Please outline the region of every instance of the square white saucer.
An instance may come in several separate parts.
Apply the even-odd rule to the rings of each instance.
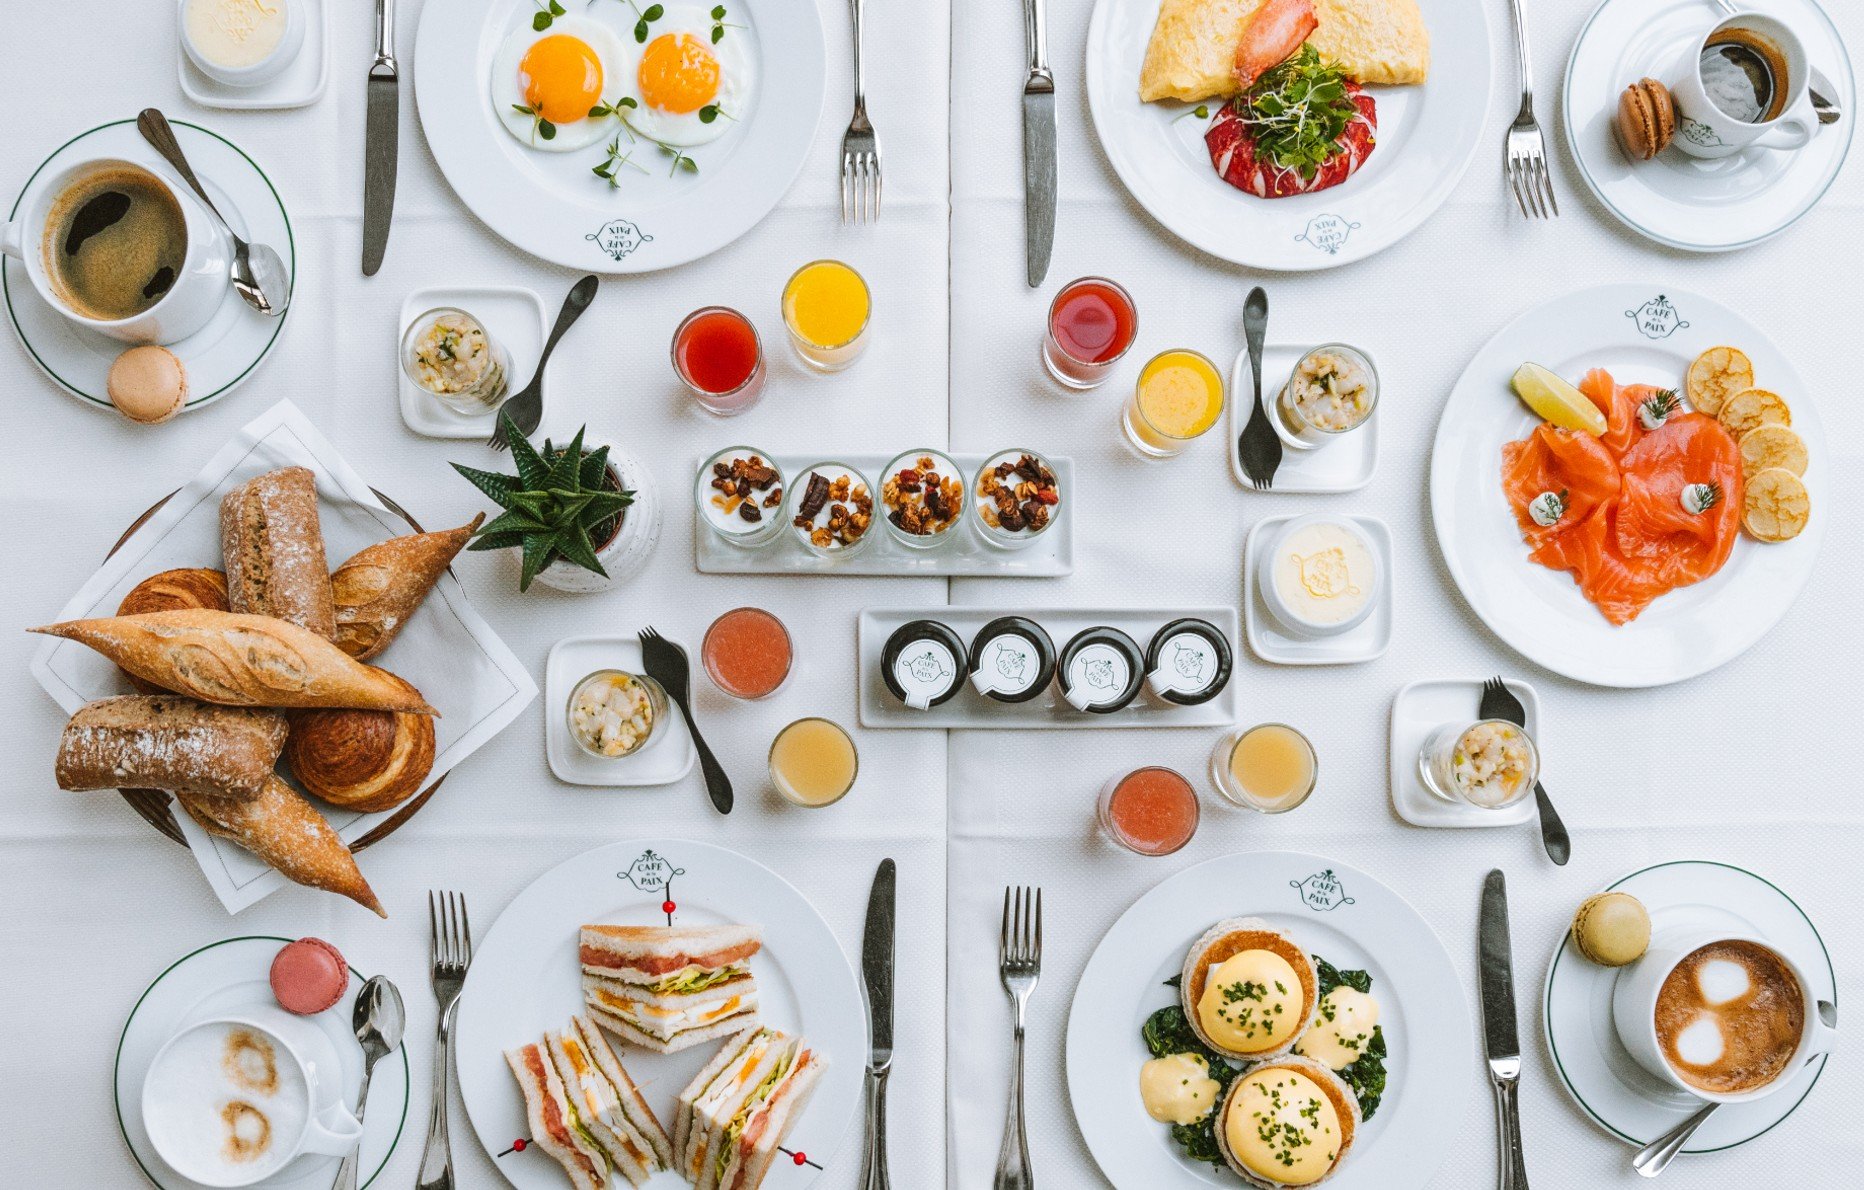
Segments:
[[[589,786],[630,787],[665,785],[681,780],[693,768],[697,755],[689,725],[677,706],[669,701],[663,738],[655,739],[634,755],[604,760],[586,754],[569,736],[565,709],[576,684],[595,670],[611,668],[633,673],[642,673],[642,651],[638,638],[631,636],[586,636],[560,640],[551,650],[546,661],[545,704],[546,753],[552,773],[567,783]]]
[[[1394,619],[1394,545],[1389,528],[1375,517],[1349,516],[1371,539],[1382,569],[1377,602],[1369,618],[1353,629],[1335,637],[1309,638],[1290,632],[1277,621],[1257,587],[1261,549],[1270,534],[1294,517],[1285,515],[1262,518],[1253,525],[1245,543],[1243,567],[1243,603],[1245,634],[1251,650],[1259,659],[1274,664],[1307,666],[1363,663],[1383,656],[1391,643]]]
[[[1403,687],[1394,698],[1391,717],[1390,771],[1391,796],[1394,808],[1404,821],[1420,827],[1467,828],[1511,826],[1533,821],[1537,812],[1534,798],[1529,796],[1504,809],[1492,810],[1446,802],[1423,787],[1417,761],[1426,738],[1439,727],[1452,722],[1475,723],[1484,683],[1481,679],[1423,679]],[[1520,699],[1525,711],[1525,731],[1538,743],[1541,737],[1541,711],[1536,691],[1527,683],[1506,678],[1505,685]]]
[[[449,306],[464,310],[479,320],[492,340],[504,348],[510,359],[510,395],[528,385],[547,332],[548,312],[541,298],[532,289],[510,286],[441,286],[411,292],[404,300],[398,324],[395,365],[400,412],[409,429],[428,437],[489,440],[496,426],[497,410],[471,415],[457,413],[415,386],[400,365],[400,342],[413,320],[430,309]]]
[[[1377,466],[1379,413],[1376,409],[1363,425],[1321,448],[1304,450],[1284,445],[1282,461],[1276,473],[1272,491],[1279,493],[1340,493],[1358,490],[1370,484]],[[1239,437],[1251,414],[1249,396],[1254,388],[1246,349],[1238,355],[1231,370],[1228,424],[1229,454],[1235,480],[1247,490],[1255,490],[1242,466]],[[1263,401],[1272,402],[1310,347],[1270,343],[1263,348]]]
[[[193,63],[182,44],[180,29],[182,6],[187,0],[177,0],[175,41],[180,89],[187,98],[204,107],[237,110],[285,109],[308,106],[321,98],[327,88],[331,45],[331,0],[292,0],[305,7],[305,38],[296,57],[279,75],[253,87],[232,86],[210,78]]]

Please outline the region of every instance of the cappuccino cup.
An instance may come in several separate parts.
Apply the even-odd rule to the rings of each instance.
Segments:
[[[231,242],[222,226],[191,191],[141,163],[119,158],[100,157],[74,163],[35,183],[17,209],[20,218],[0,226],[0,251],[21,261],[30,283],[41,299],[75,325],[129,343],[174,343],[203,329],[230,292]]]
[[[1619,974],[1612,997],[1613,1024],[1622,1044],[1637,1063],[1668,1085],[1708,1102],[1727,1103],[1759,1099],[1786,1085],[1810,1058],[1832,1051],[1837,1036],[1819,1017],[1816,997],[1802,969],[1787,956],[1758,938],[1692,930],[1660,939],[1640,960]]]
[[[144,1082],[141,1107],[145,1129],[156,1152],[177,1174],[208,1187],[245,1187],[276,1174],[302,1153],[346,1155],[361,1141],[362,1125],[345,1107],[335,1071],[323,1071],[309,1055],[320,1038],[305,1035],[317,1028],[272,1011],[254,1010],[193,1023],[170,1039],[152,1061]]]
[[[1809,63],[1802,43],[1787,25],[1772,17],[1747,11],[1717,21],[1688,43],[1669,83],[1678,116],[1674,145],[1685,154],[1706,159],[1727,158],[1749,147],[1790,151],[1806,147],[1820,127],[1809,94]]]

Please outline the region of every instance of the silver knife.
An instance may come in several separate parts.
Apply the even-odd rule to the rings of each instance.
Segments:
[[[393,213],[398,153],[398,67],[394,55],[393,0],[376,0],[376,50],[367,83],[362,271],[365,276],[374,276],[383,261]]]
[[[1504,874],[1498,869],[1487,874],[1483,888],[1479,924],[1479,976],[1486,1056],[1496,1102],[1498,1126],[1498,1185],[1501,1190],[1528,1190],[1522,1147],[1517,1094],[1521,1063],[1517,1032],[1510,935]]]
[[[862,959],[870,1033],[870,1054],[866,1070],[864,1164],[859,1185],[863,1190],[889,1190],[886,1144],[886,1089],[893,1053],[893,1011],[896,866],[893,859],[883,859],[875,875],[868,904]]]
[[[1029,72],[1023,92],[1023,143],[1025,163],[1027,281],[1031,288],[1041,286],[1049,266],[1053,243],[1057,186],[1055,88],[1047,60],[1043,0],[1024,0],[1025,32],[1029,58]]]

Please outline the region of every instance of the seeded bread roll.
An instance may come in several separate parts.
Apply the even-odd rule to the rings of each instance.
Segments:
[[[258,795],[269,778],[287,737],[284,716],[267,710],[213,706],[175,695],[113,697],[95,701],[77,710],[64,729],[56,761],[56,778],[61,789],[76,791],[128,787],[187,791],[217,797],[248,798]]]
[[[262,475],[230,491],[222,501],[220,512],[222,547],[227,574],[230,611],[269,616],[290,622],[328,639],[335,639],[335,611],[318,512],[314,473],[303,467],[288,467]]]
[[[347,654],[365,662],[383,651],[395,638],[484,518],[481,513],[469,524],[446,532],[414,534],[390,539],[365,548],[339,566],[331,577],[336,619],[335,642]]]
[[[162,572],[143,580],[125,596],[117,611],[119,616],[174,610],[200,609],[229,611],[226,575],[222,571],[203,568],[181,568]],[[124,671],[133,687],[145,694],[163,693],[162,688]]]

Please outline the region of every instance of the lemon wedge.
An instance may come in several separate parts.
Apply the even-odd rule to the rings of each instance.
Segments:
[[[1599,436],[1607,431],[1607,422],[1603,413],[1577,388],[1546,368],[1530,362],[1522,364],[1512,377],[1512,386],[1519,397],[1537,414],[1555,426]]]

